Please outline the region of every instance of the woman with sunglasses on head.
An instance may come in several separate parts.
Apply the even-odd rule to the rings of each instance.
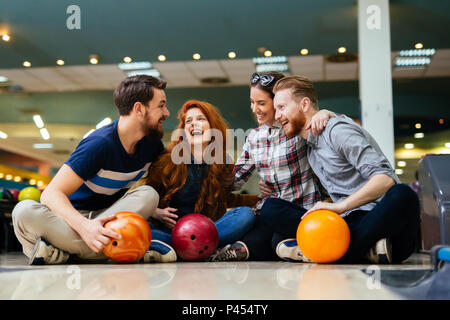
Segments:
[[[150,261],[159,262],[171,262],[176,260],[176,254],[172,247],[171,231],[179,218],[191,213],[201,213],[214,221],[219,233],[219,246],[234,242],[239,239],[251,229],[254,223],[255,217],[252,208],[257,201],[257,195],[250,195],[232,194],[231,189],[231,182],[224,188],[224,182],[232,173],[234,165],[226,153],[226,131],[228,127],[218,110],[212,105],[203,101],[189,100],[182,107],[178,114],[179,124],[177,129],[172,135],[172,141],[162,155],[151,166],[147,175],[138,185],[144,183],[153,187],[160,196],[159,204],[154,216],[150,223],[152,234],[152,247],[160,243],[161,248],[151,248],[155,256],[149,257]],[[219,135],[221,139],[216,140]]]
[[[259,185],[261,190],[261,194],[255,208],[256,215],[260,211],[268,197],[281,199],[290,202],[308,209],[321,199],[320,187],[307,160],[306,141],[299,136],[288,138],[284,133],[281,124],[275,121],[275,111],[273,101],[274,95],[272,90],[276,82],[285,76],[279,72],[270,72],[262,74],[255,73],[251,76],[250,85],[250,97],[251,109],[258,123],[259,127],[252,130],[248,136],[241,155],[236,162],[234,170],[235,176],[233,189],[237,190],[249,179],[256,168],[261,179]],[[265,221],[264,217],[257,215],[254,226],[240,241],[226,246],[220,249],[211,257],[211,261],[242,260],[278,260],[275,252],[278,245],[284,239],[295,237],[295,235],[277,232],[276,231],[284,228],[280,225],[286,221]],[[309,127],[314,135],[319,134],[326,125],[329,118],[335,115],[327,110],[321,110],[312,120]]]

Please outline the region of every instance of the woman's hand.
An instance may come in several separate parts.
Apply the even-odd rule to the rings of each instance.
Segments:
[[[334,117],[333,113],[325,109],[318,111],[312,118],[311,121],[307,126],[306,128],[307,130],[311,129],[312,130],[312,134],[315,136],[319,134],[323,131],[326,126],[329,119],[330,118]]]
[[[168,207],[164,209],[157,208],[153,217],[154,218],[160,221],[166,226],[171,229],[175,226],[176,222],[174,219],[178,218],[178,216],[172,212],[175,212],[179,209]]]

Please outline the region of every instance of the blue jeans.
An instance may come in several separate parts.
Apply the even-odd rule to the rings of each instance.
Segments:
[[[215,222],[219,235],[219,242],[218,246],[219,248],[237,241],[241,239],[253,226],[255,219],[254,211],[248,207],[237,207],[226,212],[220,219]],[[155,226],[151,223],[149,223],[152,233],[152,240],[159,240],[172,246],[171,232],[172,230],[164,226],[158,227]]]

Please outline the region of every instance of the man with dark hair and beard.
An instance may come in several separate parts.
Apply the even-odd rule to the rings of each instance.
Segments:
[[[161,140],[163,133],[162,123],[169,116],[165,92],[166,82],[158,78],[143,75],[125,78],[114,91],[114,101],[119,111],[119,119],[95,131],[83,139],[43,192],[39,203],[32,200],[21,201],[13,210],[13,222],[16,235],[23,247],[24,254],[30,258],[30,264],[56,264],[83,259],[106,260],[101,250],[113,239],[118,239],[120,235],[103,227],[105,223],[113,219],[115,213],[122,211],[133,211],[147,219],[153,215],[159,201],[159,194],[149,186],[141,186],[127,192],[130,187],[144,175],[151,163],[165,150]],[[161,243],[152,243],[149,251],[143,258],[144,262],[156,261],[167,262],[176,261],[176,254],[169,248],[161,247]]]

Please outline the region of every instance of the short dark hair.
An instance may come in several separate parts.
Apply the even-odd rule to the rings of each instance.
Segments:
[[[270,95],[273,100],[274,97],[273,88],[276,82],[286,76],[283,73],[275,71],[271,71],[271,72],[258,73],[259,77],[266,76],[270,76],[274,78],[267,86],[262,86],[260,82],[261,81],[258,81],[252,84],[251,82],[250,86],[253,87],[257,87],[262,90],[266,92]]]
[[[145,75],[136,75],[128,77],[122,81],[114,91],[114,102],[119,111],[119,115],[128,115],[132,109],[133,105],[137,102],[140,102],[145,105],[153,98],[154,94],[153,88],[162,89],[163,91],[166,87],[166,81],[156,77]]]
[[[318,111],[318,96],[317,92],[312,83],[308,78],[296,75],[291,75],[293,76],[288,76],[281,79],[277,81],[273,89],[274,94],[278,91],[286,89],[290,89],[292,96],[295,100],[299,102],[302,98],[307,97],[309,98],[313,107]]]

